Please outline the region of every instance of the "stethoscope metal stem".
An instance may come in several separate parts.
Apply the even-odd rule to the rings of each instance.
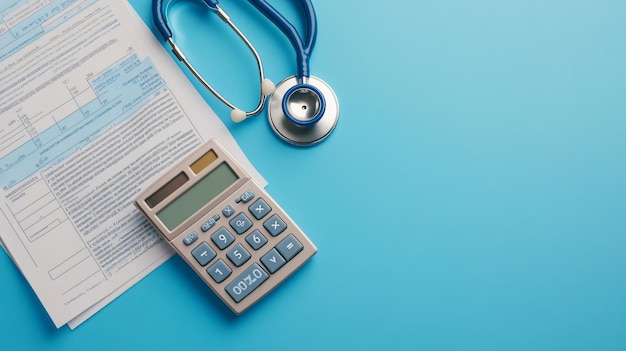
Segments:
[[[258,115],[263,111],[266,101],[265,95],[263,94],[262,87],[263,80],[265,79],[263,67],[260,56],[257,51],[248,39],[230,19],[226,12],[217,6],[217,13],[221,19],[231,27],[231,28],[245,44],[253,55],[257,64],[259,79],[260,97],[256,107],[253,110],[245,112],[246,116],[254,116]],[[215,89],[210,85],[187,59],[181,49],[177,46],[173,40],[173,36],[167,39],[167,40],[175,56],[187,67],[197,80],[221,102],[234,111],[237,107],[225,98]]]

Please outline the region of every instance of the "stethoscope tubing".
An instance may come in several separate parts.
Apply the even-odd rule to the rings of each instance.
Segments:
[[[316,42],[317,36],[317,21],[315,12],[311,0],[300,0],[301,5],[304,13],[306,32],[303,39],[294,26],[281,14],[265,0],[247,0],[252,4],[278,27],[290,41],[296,54],[297,62],[297,67],[296,84],[287,90],[282,100],[281,106],[284,116],[289,119],[292,123],[300,127],[308,127],[318,122],[324,114],[326,104],[324,95],[314,86],[308,83],[310,75],[310,57]],[[297,117],[290,109],[290,99],[297,92],[304,92],[316,98],[318,102],[318,111],[312,118],[302,119]]]
[[[297,58],[297,78],[300,83],[304,83],[303,79],[310,77],[310,57],[316,42],[317,36],[317,24],[316,13],[310,0],[300,0],[304,13],[305,25],[306,31],[304,40],[300,35],[295,27],[281,14],[265,0],[247,0],[253,5],[278,27],[290,41],[295,51]]]

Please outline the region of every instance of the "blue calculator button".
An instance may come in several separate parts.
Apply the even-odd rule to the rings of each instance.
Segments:
[[[187,246],[191,245],[194,242],[198,239],[198,233],[194,231],[186,235],[183,239],[183,243]]]
[[[225,289],[227,292],[235,302],[239,302],[251,293],[270,277],[257,263],[254,263],[227,285]]]
[[[206,242],[202,242],[201,244],[197,246],[193,251],[192,249],[192,255],[201,266],[207,265],[216,255],[215,251],[212,249],[210,247]]]
[[[270,251],[260,259],[263,264],[267,269],[270,273],[274,273],[283,266],[286,262],[284,258],[280,255],[276,249],[273,249]]]
[[[235,209],[229,204],[222,210],[222,214],[226,217],[228,218],[229,217],[235,213]]]
[[[267,243],[267,239],[263,236],[259,230],[255,229],[252,233],[248,235],[245,239],[248,243],[254,250],[258,250],[259,249]]]
[[[286,224],[284,222],[278,215],[274,214],[275,215],[271,216],[268,220],[263,223],[263,225],[272,236],[276,236],[283,232],[286,228]]]
[[[252,223],[248,217],[243,213],[239,213],[237,216],[230,220],[229,225],[239,234],[241,234],[248,230],[252,225]]]
[[[279,253],[288,261],[290,260],[301,251],[302,251],[303,247],[301,243],[297,240],[293,234],[289,234],[286,238],[281,241],[276,247]]]
[[[219,260],[208,268],[207,267],[207,272],[213,279],[216,283],[220,283],[230,276],[232,272],[230,268],[221,258]]]
[[[233,264],[238,267],[244,264],[251,256],[249,252],[240,244],[238,244],[230,250],[226,255]]]
[[[209,230],[216,224],[217,220],[219,220],[220,216],[216,214],[201,225],[201,229],[204,233],[205,232]]]
[[[243,193],[240,197],[235,200],[236,203],[241,202],[246,203],[253,199],[255,195],[253,190],[247,190],[247,191]]]
[[[271,208],[263,199],[259,198],[253,204],[248,207],[249,212],[258,220],[262,219],[264,217],[272,210]]]
[[[215,233],[211,235],[211,239],[220,250],[222,250],[226,248],[234,241],[234,237],[233,236],[225,227],[220,227]]]

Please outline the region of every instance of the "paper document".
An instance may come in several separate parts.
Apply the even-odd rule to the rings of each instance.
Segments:
[[[137,193],[182,157],[212,137],[217,137],[261,184],[266,183],[249,163],[222,123],[208,107],[165,50],[126,2],[118,0],[42,0],[38,1],[4,0],[0,4],[0,189],[0,237],[6,250],[29,282],[57,328],[67,323],[74,327],[172,255],[168,246],[132,204]]]

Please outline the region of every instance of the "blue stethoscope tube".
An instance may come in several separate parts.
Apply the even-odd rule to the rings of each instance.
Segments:
[[[306,82],[310,76],[309,67],[310,56],[315,45],[317,37],[317,21],[314,9],[310,0],[300,0],[305,16],[305,23],[306,33],[304,41],[294,26],[272,6],[264,0],[247,0],[252,4],[278,27],[286,36],[290,41],[295,51],[297,58],[297,84],[292,87],[285,93],[281,104],[284,115],[293,123],[299,126],[304,127],[314,124],[319,121],[324,114],[325,110],[325,98],[318,89]],[[314,97],[318,101],[314,114],[304,114],[308,118],[303,118],[293,113],[289,106],[295,94],[308,94]]]
[[[298,145],[308,145],[316,143],[323,139],[333,130],[338,118],[338,105],[336,97],[330,88],[322,81],[316,78],[315,84],[311,84],[309,60],[317,39],[317,23],[315,11],[310,0],[300,0],[304,14],[306,32],[303,40],[292,24],[265,0],[247,0],[279,28],[290,41],[296,54],[297,62],[297,72],[295,83],[287,77],[276,89],[281,91],[281,102],[272,104],[268,113],[272,127],[277,134],[286,141]],[[217,13],[239,36],[246,44],[254,55],[257,62],[261,84],[261,94],[258,105],[254,110],[246,112],[239,110],[224,98],[206,82],[187,60],[182,52],[174,43],[172,32],[167,21],[167,6],[164,7],[164,0],[153,0],[153,17],[157,29],[163,37],[170,45],[174,54],[187,66],[197,79],[221,101],[233,109],[232,118],[237,122],[260,113],[264,106],[266,96],[273,92],[273,84],[264,77],[262,64],[259,55],[247,39],[231,21],[227,14],[220,8],[218,0],[201,0],[207,7]],[[332,121],[323,123],[322,131],[316,124],[326,115],[327,107],[325,93],[333,96],[332,113]],[[282,84],[290,84],[288,88],[279,89]],[[284,117],[289,123],[280,121]],[[275,100],[277,93],[271,98]],[[281,111],[274,111],[279,107]],[[168,5],[171,0],[166,0]]]
[[[264,0],[247,0],[253,5],[280,29],[290,41],[297,55],[297,78],[300,82],[306,77],[307,79],[310,75],[309,68],[309,59],[316,42],[317,34],[317,23],[315,11],[310,0],[299,0],[304,10],[305,18],[306,38],[302,39],[294,26],[286,19],[277,10]]]

